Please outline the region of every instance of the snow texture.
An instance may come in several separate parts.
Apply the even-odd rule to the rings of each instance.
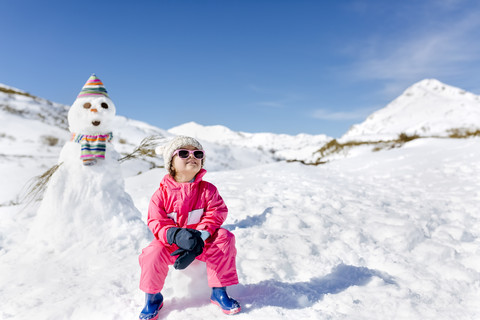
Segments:
[[[250,152],[229,157],[233,148],[218,135],[217,139],[201,140],[208,155],[206,179],[217,186],[229,209],[229,215],[224,226],[236,235],[237,262],[240,284],[229,288],[229,293],[242,304],[242,312],[234,317],[238,319],[478,319],[480,315],[480,218],[478,214],[480,199],[480,138],[463,139],[427,138],[414,140],[399,148],[377,152],[359,151],[347,157],[318,166],[308,166],[265,158],[257,163],[248,158],[249,154],[266,155],[258,152],[258,144],[244,147]],[[165,173],[163,168],[135,169],[114,163],[114,154],[100,165],[89,167],[78,166],[77,156],[58,173],[42,202],[27,206],[17,204],[21,186],[32,176],[57,163],[62,145],[48,146],[36,137],[49,133],[62,134],[63,130],[41,121],[2,110],[0,116],[3,126],[0,142],[4,152],[0,158],[2,178],[0,217],[0,319],[135,319],[143,307],[144,297],[138,286],[140,271],[137,260],[141,250],[151,239],[144,224],[149,200]],[[223,317],[223,313],[209,301],[205,264],[195,262],[184,271],[171,269],[163,293],[165,300],[159,319],[205,319]],[[186,133],[177,128],[167,132],[132,120],[117,118],[129,125],[130,141],[140,141],[147,131],[168,135]],[[47,217],[38,213],[42,211],[61,212],[66,216]],[[32,242],[40,231],[50,236]],[[192,135],[208,132],[209,128],[200,127]],[[130,144],[117,142],[116,146],[127,149]],[[15,97],[2,97],[11,106]],[[464,119],[458,123],[450,122],[449,129],[462,124]],[[39,218],[44,226],[38,229]]]

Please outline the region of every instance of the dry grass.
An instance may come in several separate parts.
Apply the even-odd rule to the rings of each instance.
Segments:
[[[32,98],[38,98],[28,93],[14,90],[12,89],[1,87],[0,88],[0,92],[3,92],[9,94],[13,94],[26,96]]]
[[[42,200],[45,191],[52,176],[58,169],[63,163],[58,163],[50,168],[42,174],[33,178],[29,181],[24,189],[25,190],[20,197],[20,203],[24,203],[26,206],[33,202]]]
[[[335,139],[331,140],[316,152],[319,154],[319,158],[313,163],[307,163],[305,164],[316,165],[325,163],[328,161],[322,160],[327,156],[341,152],[357,146],[368,145],[374,146],[372,151],[378,151],[382,150],[387,149],[397,148],[410,141],[420,138],[420,136],[416,135],[408,135],[404,133],[400,133],[397,139],[388,140],[368,141],[349,141],[342,143],[339,142]],[[299,161],[303,163],[305,162]]]
[[[56,146],[58,144],[59,140],[59,138],[53,136],[49,136],[43,135],[45,136],[41,136],[40,139],[42,143],[48,146]]]
[[[150,136],[143,139],[138,147],[135,148],[133,152],[119,159],[119,162],[122,162],[133,159],[144,159],[149,157],[151,158],[156,157],[155,148],[165,142],[165,138],[161,136]]]
[[[480,136],[480,129],[478,129],[474,131],[468,129],[456,128],[457,129],[452,129],[448,130],[449,136],[449,138],[462,139],[478,136]]]
[[[340,143],[335,139],[330,141],[319,149],[316,153],[319,153],[319,158],[314,163],[306,163],[303,161],[296,161],[311,165],[316,165],[325,163],[328,161],[322,160],[327,156],[341,152],[357,146],[366,145],[370,145],[374,146],[372,151],[377,151],[396,148],[403,146],[406,143],[419,138],[445,138],[464,139],[472,137],[480,136],[480,129],[475,130],[458,128],[459,129],[452,129],[448,131],[449,135],[447,137],[437,136],[420,136],[416,134],[410,135],[404,133],[400,133],[397,139],[372,141],[349,141],[344,143]]]

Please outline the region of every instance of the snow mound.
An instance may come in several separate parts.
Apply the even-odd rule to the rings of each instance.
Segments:
[[[62,251],[75,247],[87,247],[93,244],[91,239],[96,237],[99,241],[95,245],[100,245],[96,250],[106,249],[118,251],[128,248],[139,249],[139,243],[147,238],[148,234],[145,223],[141,219],[141,215],[134,205],[130,196],[125,192],[123,179],[118,161],[118,155],[111,147],[107,150],[106,161],[99,161],[95,166],[83,166],[79,157],[78,144],[71,142],[67,142],[62,151],[60,166],[50,179],[40,207],[32,224],[29,236],[29,242],[38,246],[42,244],[56,251]]]

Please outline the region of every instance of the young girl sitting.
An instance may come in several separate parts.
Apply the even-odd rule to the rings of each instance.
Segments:
[[[216,187],[212,184],[202,180],[206,172],[203,166],[205,159],[205,153],[200,143],[192,137],[178,136],[165,146],[163,152],[165,167],[168,171],[161,182],[159,188],[153,195],[150,202],[148,212],[148,226],[155,237],[148,247],[144,248],[139,258],[141,269],[140,289],[146,293],[146,304],[140,315],[140,319],[157,319],[159,310],[163,307],[163,297],[161,293],[168,271],[168,266],[173,265],[175,269],[185,269],[196,259],[206,262],[208,281],[209,286],[212,287],[211,302],[217,305],[227,314],[239,313],[241,308],[238,302],[227,295],[225,287],[238,284],[235,260],[236,256],[235,239],[232,233],[221,227],[227,216],[228,210]]]

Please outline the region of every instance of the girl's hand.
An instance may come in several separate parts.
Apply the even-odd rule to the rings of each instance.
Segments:
[[[195,258],[203,252],[203,249],[204,245],[202,240],[201,244],[197,246],[197,247],[190,251],[183,249],[179,249],[172,253],[171,256],[179,255],[174,264],[174,268],[178,270],[182,270],[188,267],[195,259]]]
[[[201,244],[203,250],[204,241],[201,236],[201,232],[194,229],[173,227],[167,230],[167,241],[170,245],[175,243],[179,248],[189,251],[193,250],[195,248]]]

